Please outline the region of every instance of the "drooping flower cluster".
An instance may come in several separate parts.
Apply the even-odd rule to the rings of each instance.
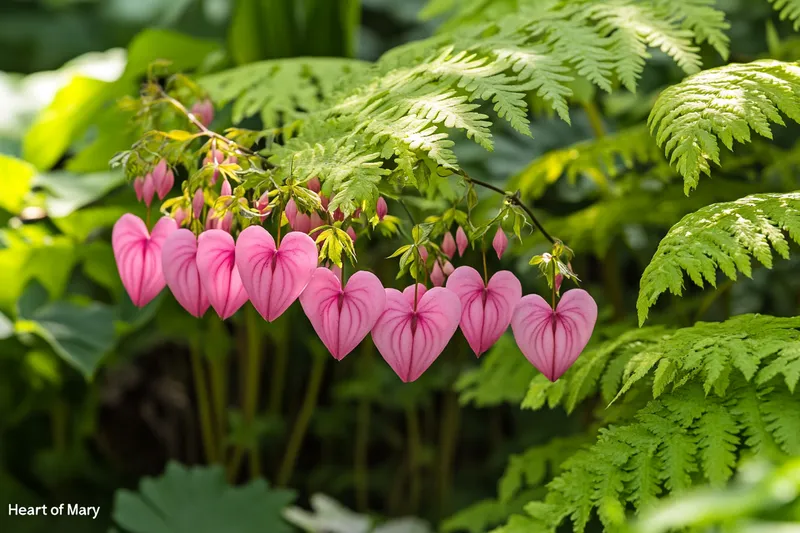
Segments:
[[[460,328],[475,356],[480,357],[510,328],[524,356],[549,379],[555,381],[570,367],[589,341],[597,316],[597,305],[588,293],[580,289],[570,290],[556,303],[563,277],[574,278],[569,264],[558,260],[565,247],[556,242],[553,253],[535,257],[531,264],[539,264],[553,290],[551,303],[538,295],[523,296],[521,283],[509,270],[488,275],[484,250],[484,276],[471,266],[454,267],[451,261],[466,254],[471,243],[462,218],[453,236],[446,222],[440,247],[431,242],[421,226],[414,225],[413,244],[401,247],[394,256],[401,256],[401,271],[410,271],[416,282],[402,291],[385,287],[374,273],[359,270],[343,280],[342,255],[354,258],[355,222],[363,223],[361,208],[374,215],[364,227],[390,222],[388,203],[382,196],[371,206],[362,205],[347,217],[339,208],[331,209],[318,178],[302,184],[251,186],[252,198],[245,197],[243,187],[233,188],[231,180],[241,183],[237,170],[248,164],[245,153],[220,150],[213,137],[203,158],[203,167],[182,185],[182,196],[163,202],[161,209],[167,216],[160,218],[150,231],[144,221],[132,214],[124,214],[113,227],[112,244],[121,280],[134,305],[144,307],[167,286],[179,304],[199,319],[211,308],[222,320],[230,318],[249,301],[265,321],[273,322],[298,300],[311,325],[333,357],[341,361],[370,334],[379,352],[403,382],[416,381],[431,365]],[[158,159],[134,183],[137,198],[150,208],[154,195],[163,201],[175,184],[174,174],[165,159]],[[213,120],[213,109],[203,100],[194,105],[191,113],[205,126]],[[508,247],[507,235],[499,223],[491,242],[499,260]],[[269,218],[276,220],[275,237],[262,224]],[[472,232],[473,247],[484,234]],[[293,231],[281,236],[281,229],[286,223]],[[417,282],[429,279],[433,288]]]

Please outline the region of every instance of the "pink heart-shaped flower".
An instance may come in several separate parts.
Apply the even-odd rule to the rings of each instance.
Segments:
[[[320,267],[315,272],[310,282],[300,296],[300,302],[305,313],[318,335],[335,359],[341,360],[354,349],[372,329],[384,310],[386,301],[385,291],[379,279],[367,270],[354,273],[343,288],[340,279],[331,269]]]
[[[162,248],[162,255],[163,271],[166,282],[179,304],[195,317],[199,318],[203,316],[210,304],[203,288],[197,265],[197,259],[198,245],[196,236],[189,229],[178,229],[167,238]]]
[[[159,294],[166,284],[162,270],[162,247],[169,234],[177,230],[177,224],[172,218],[166,217],[159,219],[150,235],[144,222],[138,217],[129,213],[124,215],[115,223],[112,233],[112,246],[121,280],[134,305],[143,307]]]
[[[590,339],[597,317],[597,305],[589,293],[581,289],[573,289],[566,292],[558,304],[555,311],[540,295],[529,295],[522,298],[517,305],[511,323],[514,336],[518,346],[529,361],[551,381],[556,381],[576,360]]]
[[[240,234],[236,247],[236,260],[244,285],[252,303],[264,319],[271,322],[280,316],[301,294],[313,276],[318,262],[318,255],[316,245],[309,235],[298,232],[290,232],[282,240],[278,249],[273,238],[262,226],[250,226]]]
[[[233,238],[228,232],[217,229],[212,229],[201,233],[198,239],[197,260],[197,268],[203,288],[211,305],[220,318],[226,319],[235,314],[238,309],[247,302],[248,297],[241,280],[236,264],[235,255],[236,246]]]
[[[462,309],[460,321],[461,330],[475,354],[479,357],[491,347],[507,329],[511,321],[515,307],[522,297],[522,289],[519,281],[510,271],[500,271],[494,274],[486,286],[479,272],[471,267],[463,266],[456,269],[448,278],[446,287],[458,295]]]
[[[461,311],[461,305],[456,294],[445,288],[434,288],[427,291],[418,289],[416,310],[414,306],[414,285],[402,292],[395,289],[385,289],[387,306],[372,331],[372,338],[379,352],[404,383],[413,382],[421,376],[441,353],[457,329]]]

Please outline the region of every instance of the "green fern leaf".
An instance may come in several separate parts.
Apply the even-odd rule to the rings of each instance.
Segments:
[[[709,161],[719,164],[720,153],[718,139],[731,151],[735,140],[742,143],[751,142],[750,129],[767,138],[772,138],[770,122],[785,125],[780,113],[800,123],[800,63],[787,63],[771,60],[764,60],[745,64],[731,64],[699,73],[665,90],[657,100],[649,117],[648,122],[659,146],[663,146],[670,159],[684,179],[686,195],[696,187],[701,173],[710,174],[711,169]]]
[[[700,447],[700,454],[704,472],[706,477],[713,486],[722,486],[731,476],[736,463],[736,450],[739,443],[738,431],[739,427],[733,415],[720,402],[712,400],[706,400],[705,414],[699,419],[696,430]]]
[[[717,266],[730,280],[736,280],[738,270],[750,278],[751,274],[750,255],[754,257],[767,268],[772,267],[772,248],[783,258],[789,257],[789,246],[782,232],[786,231],[791,239],[800,244],[800,193],[752,195],[732,202],[710,205],[686,216],[668,232],[642,276],[637,306],[640,325],[646,320],[649,309],[666,289],[679,297],[683,291],[683,271],[698,286],[703,287],[705,281],[715,287]]]
[[[788,20],[793,21],[793,26],[795,31],[800,30],[800,0],[768,0],[772,3],[775,10],[779,11],[780,20]]]

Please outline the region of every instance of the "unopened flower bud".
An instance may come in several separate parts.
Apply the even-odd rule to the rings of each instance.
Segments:
[[[493,247],[496,252],[499,260],[501,258],[507,248],[508,244],[508,239],[502,227],[498,227],[497,231],[493,239],[492,243]]]
[[[194,219],[198,219],[201,217],[203,208],[205,203],[204,193],[202,189],[197,189],[194,195],[192,202],[192,210]]]
[[[147,207],[150,207],[155,193],[155,184],[153,178],[151,174],[147,174],[144,179],[144,182],[142,192],[144,202]]]
[[[171,190],[174,184],[174,174],[169,168],[165,159],[161,159],[154,168],[152,172],[153,179],[156,192],[160,200],[163,200]]]
[[[225,179],[221,187],[221,193],[220,191],[221,196],[230,196],[232,193],[232,188],[228,180],[226,179]]]
[[[347,233],[351,238],[354,243],[356,240],[356,233],[352,226],[347,229]]]
[[[381,222],[388,213],[388,206],[384,198],[381,196],[378,200],[376,206],[376,214]]]
[[[179,207],[172,212],[172,217],[176,222],[179,228],[181,226],[188,215],[188,211],[183,207]]]
[[[205,126],[209,126],[213,120],[214,116],[214,110],[212,102],[208,99],[204,99],[194,103],[191,109],[191,113]]]
[[[444,284],[445,278],[444,274],[440,265],[439,261],[435,261],[434,265],[430,275],[430,279],[432,283],[436,287],[440,287]]]
[[[443,252],[447,257],[452,259],[456,251],[456,245],[455,241],[451,232],[447,232],[444,237],[442,243],[441,248]]]
[[[321,184],[319,178],[315,177],[308,181],[307,184],[308,189],[309,189],[316,193],[319,193],[321,189]]]
[[[461,226],[459,226],[456,233],[456,240],[459,256],[463,257],[464,254],[468,246],[469,242],[467,236],[465,232]]]

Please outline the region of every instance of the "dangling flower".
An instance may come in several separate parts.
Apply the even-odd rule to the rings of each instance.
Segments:
[[[176,223],[179,227],[183,225],[183,221],[187,218],[188,214],[188,210],[183,207],[178,206],[172,214],[172,218],[176,221]]]
[[[321,189],[321,185],[320,181],[318,177],[315,177],[308,181],[307,184],[308,189],[316,193],[319,193]]]
[[[454,239],[452,233],[448,231],[445,235],[442,242],[441,248],[444,254],[450,259],[452,259],[456,251],[456,244]]]
[[[160,200],[163,200],[171,190],[174,184],[174,175],[168,166],[166,160],[161,159],[153,169],[152,174],[155,190]]]
[[[152,175],[148,173],[143,177],[139,177],[134,180],[134,189],[138,201],[143,201],[148,208],[150,207],[155,193],[155,186]]]
[[[442,271],[445,276],[449,276],[454,272],[454,268],[450,261],[445,261],[443,266],[442,267]]]
[[[430,279],[434,287],[440,287],[444,285],[445,280],[445,276],[439,261],[435,261],[432,270],[430,274]]]
[[[270,206],[269,191],[265,191],[254,203],[255,210],[262,214],[258,217],[262,223],[271,212],[272,210]]]
[[[318,256],[316,245],[309,235],[298,232],[290,232],[281,240],[279,248],[270,233],[260,226],[250,226],[241,233],[236,244],[236,264],[245,288],[253,305],[265,320],[272,321],[276,319],[294,302],[307,286],[317,268]]]
[[[143,201],[144,177],[138,177],[134,179],[133,185],[136,197],[139,202]]]
[[[444,349],[456,331],[461,313],[461,306],[458,296],[450,290],[439,287],[426,291],[424,285],[418,284],[406,288],[402,293],[395,289],[385,289],[386,297],[386,308],[372,330],[372,338],[378,351],[404,383],[412,382],[416,380],[425,372]]]
[[[162,269],[162,246],[171,233],[177,230],[177,224],[172,218],[163,217],[158,220],[151,234],[142,220],[137,215],[125,214],[115,223],[112,233],[112,248],[122,283],[135,306],[142,308],[155,298],[166,285]]]
[[[589,293],[581,289],[573,289],[566,292],[554,310],[541,296],[533,294],[523,297],[516,306],[511,323],[514,336],[518,346],[528,360],[551,381],[556,381],[576,360],[590,339],[597,317],[597,305]]]
[[[204,191],[201,189],[197,189],[193,197],[192,204],[192,211],[194,219],[199,219],[202,215],[203,208],[205,205],[205,200]]]
[[[382,221],[388,213],[388,206],[385,199],[381,195],[377,202],[376,209],[376,213],[380,221]]]
[[[522,289],[519,281],[510,271],[501,271],[494,274],[486,285],[479,273],[472,267],[460,266],[449,277],[445,286],[459,296],[462,308],[460,327],[475,355],[479,357],[497,341],[507,329],[511,321],[514,310],[522,295]]]
[[[197,267],[203,289],[208,298],[210,304],[221,319],[226,319],[233,315],[239,308],[247,302],[248,296],[245,290],[236,265],[235,243],[233,237],[228,233],[218,229],[211,229],[200,234],[198,238],[198,245],[196,257]]]
[[[467,236],[465,232],[461,226],[459,226],[456,233],[456,240],[459,256],[463,257],[469,243]]]
[[[199,121],[206,127],[210,125],[214,117],[214,110],[212,102],[208,99],[204,99],[194,103],[191,109],[191,113],[196,116]]]
[[[232,193],[232,188],[228,180],[226,179],[222,183],[220,195],[223,196],[230,196]]]
[[[426,262],[428,258],[428,252],[425,246],[421,244],[418,248],[418,249],[422,262]]]
[[[341,278],[328,268],[317,268],[310,282],[299,298],[303,309],[317,334],[334,358],[340,360],[358,346],[377,322],[384,310],[386,301],[386,293],[381,283],[375,275],[364,270],[354,273],[343,288]]]
[[[492,242],[493,247],[496,252],[499,260],[501,258],[507,248],[508,244],[508,240],[506,235],[502,228],[499,225]]]
[[[179,304],[192,315],[198,318],[202,317],[210,305],[202,285],[197,265],[197,238],[189,229],[178,229],[169,236],[164,243],[162,250],[163,271],[166,282]]]

